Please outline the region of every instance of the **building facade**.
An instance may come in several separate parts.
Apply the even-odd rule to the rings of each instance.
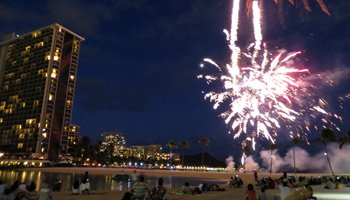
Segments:
[[[6,38],[0,45],[0,146],[4,152],[10,152],[16,155],[22,154],[52,160],[57,160],[60,154],[65,154],[67,150],[69,129],[70,130],[77,71],[80,43],[85,39],[78,35],[58,24],[54,24],[20,36],[16,35]]]
[[[102,141],[100,147],[100,151],[108,153],[111,156],[123,157],[126,150],[126,137],[123,135],[116,133],[111,132],[107,132],[102,134]]]
[[[71,124],[68,131],[68,136],[67,149],[68,149],[77,144],[78,144],[79,138],[79,134],[80,126],[72,124]]]

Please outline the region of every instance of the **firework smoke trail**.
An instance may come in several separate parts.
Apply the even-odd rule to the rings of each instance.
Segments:
[[[300,120],[305,113],[312,113],[311,117],[316,118],[318,114],[327,115],[332,115],[325,110],[325,103],[313,101],[307,104],[306,109],[304,105],[297,105],[301,98],[297,95],[307,95],[309,91],[302,86],[307,84],[302,79],[304,75],[309,73],[307,69],[300,69],[296,67],[292,67],[292,59],[301,52],[296,52],[288,53],[284,51],[280,51],[278,55],[271,59],[271,53],[269,53],[265,44],[262,44],[261,19],[261,14],[257,0],[253,1],[252,9],[253,13],[254,43],[243,52],[236,44],[238,40],[239,12],[240,5],[242,0],[233,0],[230,32],[224,29],[231,53],[231,62],[224,68],[211,59],[205,57],[204,61],[215,67],[220,71],[220,75],[199,75],[198,78],[206,80],[207,84],[217,81],[223,83],[225,90],[221,91],[212,91],[205,94],[204,98],[210,100],[213,104],[213,108],[217,109],[226,102],[229,102],[229,108],[219,115],[225,119],[225,124],[230,124],[233,131],[235,139],[240,137],[243,133],[246,135],[245,140],[251,142],[254,150],[256,141],[255,138],[262,136],[272,143],[276,142],[273,137],[277,135],[277,129],[281,128],[281,122],[288,128],[294,128],[294,121]],[[240,63],[244,58],[249,60],[249,65],[243,67]],[[311,124],[309,120],[303,120],[307,130],[309,131]],[[322,119],[325,124],[330,123],[326,119]],[[299,125],[299,129],[306,128]]]

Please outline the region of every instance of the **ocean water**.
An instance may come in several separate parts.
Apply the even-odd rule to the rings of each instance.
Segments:
[[[84,174],[58,173],[40,172],[36,171],[6,170],[0,170],[0,180],[7,184],[7,185],[11,185],[14,181],[19,180],[29,185],[33,180],[36,185],[36,190],[40,189],[40,184],[44,182],[48,183],[51,187],[57,179],[62,182],[62,186],[61,191],[72,191],[72,186],[75,180],[81,180]],[[90,179],[91,189],[94,191],[107,192],[113,190],[125,190],[129,188],[133,185],[133,179],[132,175],[128,180],[115,180],[114,175],[108,174],[105,175],[101,174],[90,174]],[[186,177],[180,177],[162,176],[164,182],[164,186],[168,188],[177,188],[181,186],[186,182],[193,186],[197,186],[201,183],[214,184],[226,184],[229,180],[219,179],[200,178]],[[145,181],[149,187],[155,187],[160,176],[145,176]]]

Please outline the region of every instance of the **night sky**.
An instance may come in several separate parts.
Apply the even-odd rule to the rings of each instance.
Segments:
[[[218,117],[219,112],[212,109],[211,103],[203,99],[202,90],[209,90],[204,81],[196,78],[202,72],[199,65],[205,57],[209,57],[221,64],[229,62],[230,53],[222,29],[230,28],[231,0],[83,0],[1,0],[0,5],[0,35],[13,32],[21,34],[55,23],[62,25],[85,38],[81,48],[72,122],[80,126],[81,136],[89,136],[95,142],[101,139],[101,133],[109,131],[117,131],[127,136],[127,145],[163,144],[172,139],[176,141],[190,140],[191,153],[201,152],[201,147],[197,141],[201,136],[208,136],[212,142],[206,150],[222,160],[230,155],[237,155],[241,153],[240,143],[227,133],[229,129],[222,119]],[[331,13],[331,17],[323,13],[315,1],[310,0],[312,13],[308,13],[301,5],[293,7],[285,1],[284,9],[280,9],[270,0],[265,0],[264,23],[263,27],[264,41],[274,48],[304,51],[299,58],[312,73],[329,73],[336,85],[330,90],[320,87],[319,95],[333,99],[350,91],[350,56],[350,1],[326,1]],[[242,48],[247,46],[253,37],[251,26],[242,10],[241,38],[239,44]],[[350,108],[347,102],[343,110],[338,110],[336,103],[331,104],[330,110],[343,114],[344,120],[342,132],[350,128]],[[309,137],[318,137],[316,132]]]

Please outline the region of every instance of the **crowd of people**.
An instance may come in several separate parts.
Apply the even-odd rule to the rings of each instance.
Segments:
[[[20,180],[16,180],[12,185],[8,185],[0,181],[0,199],[3,200],[51,200],[52,198],[52,190],[47,186],[49,185],[45,182],[41,183],[40,190],[36,191],[37,187],[36,185],[33,181],[29,184],[28,185],[23,182],[20,182]]]
[[[142,200],[146,199],[153,200],[164,200],[166,199],[167,189],[164,187],[163,182],[163,178],[159,178],[157,182],[157,185],[152,188],[152,189],[145,183],[145,179],[143,175],[139,175],[137,180],[133,185],[130,190],[126,191],[123,196],[121,200]],[[197,186],[191,186],[189,182],[185,182],[183,186],[179,188],[176,192],[175,192],[171,194],[178,195],[194,195],[212,191],[225,191],[226,189],[222,187],[218,184],[208,184],[204,182],[201,183]]]
[[[324,185],[324,189],[337,189],[341,187],[339,185],[349,186],[350,178],[343,176],[339,177],[321,176],[317,177],[311,176],[310,177],[300,176],[297,179],[293,176],[288,176],[285,171],[280,178],[275,180],[270,177],[263,177],[259,179],[255,171],[254,176],[256,186],[260,188],[260,193],[258,194],[255,193],[254,187],[251,183],[247,187],[247,200],[267,200],[267,196],[265,192],[266,190],[278,188],[280,192],[272,198],[275,200],[282,200],[299,199],[295,196],[302,194],[306,196],[308,200],[313,200],[318,199],[313,196],[313,190],[311,186],[320,185]]]
[[[122,200],[143,200],[147,198],[153,200],[163,200],[165,199],[166,189],[163,185],[163,179],[161,178],[158,179],[158,183],[157,184],[154,188],[150,189],[148,185],[144,182],[144,176],[140,175],[130,191],[125,192],[124,196],[123,196]]]
[[[61,191],[62,185],[62,180],[57,179],[51,184],[45,181],[41,182],[39,189],[33,180],[28,184],[19,180],[14,181],[11,185],[7,184],[0,180],[0,200],[52,200],[53,198],[52,193]],[[77,179],[72,186],[72,192],[74,195],[74,189],[77,189],[79,195],[80,194],[85,191],[88,193],[91,191],[90,184],[89,175],[87,171],[82,178],[80,183]],[[84,186],[88,184],[88,187]]]

